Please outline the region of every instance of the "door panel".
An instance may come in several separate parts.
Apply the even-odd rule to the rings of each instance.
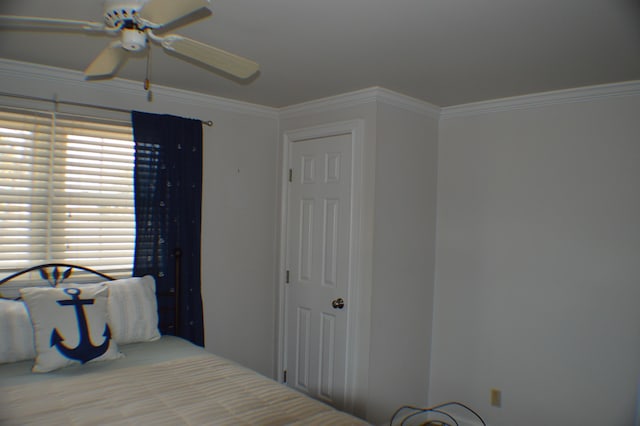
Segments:
[[[309,392],[310,360],[310,330],[311,326],[310,322],[311,314],[311,310],[304,308],[298,307],[297,311],[296,326],[297,330],[296,347],[296,358],[295,381],[296,387],[306,392]]]
[[[290,281],[285,290],[285,366],[289,375],[288,384],[312,396],[325,401],[339,408],[344,406],[346,385],[347,325],[348,300],[350,281],[351,177],[351,160],[352,138],[350,134],[311,139],[290,143],[290,166],[293,170],[292,179],[288,187],[287,264],[290,271]],[[344,305],[331,305],[336,299],[343,299]]]
[[[323,399],[333,401],[335,398],[334,393],[334,358],[336,350],[335,345],[335,336],[336,316],[322,312],[321,316],[320,331],[320,349],[321,359],[319,365],[319,394]]]

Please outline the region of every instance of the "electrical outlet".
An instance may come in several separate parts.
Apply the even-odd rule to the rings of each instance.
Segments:
[[[490,394],[490,400],[491,406],[497,407],[501,407],[502,401],[502,399],[501,390],[497,389],[493,388],[495,389],[491,389]]]

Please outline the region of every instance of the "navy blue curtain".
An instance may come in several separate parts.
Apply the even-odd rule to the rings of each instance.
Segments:
[[[150,274],[156,278],[159,318],[160,333],[180,336],[204,347],[204,336],[201,291],[200,253],[201,247],[202,155],[202,121],[173,116],[152,114],[132,111],[132,120],[135,148],[134,188],[135,192],[136,236],[134,262],[134,276]],[[176,314],[174,297],[177,290],[179,305]],[[180,288],[176,288],[176,274],[180,277]],[[178,267],[175,261],[178,255],[181,260]]]

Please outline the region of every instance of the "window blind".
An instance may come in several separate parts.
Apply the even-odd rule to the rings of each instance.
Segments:
[[[135,240],[134,196],[133,189],[134,145],[131,126],[110,124],[77,118],[62,117],[51,114],[0,110],[0,277],[39,263],[54,262],[71,263],[91,268],[115,276],[131,275]]]

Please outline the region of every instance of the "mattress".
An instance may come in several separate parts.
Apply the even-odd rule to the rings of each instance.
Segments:
[[[158,341],[121,346],[127,357],[114,361],[92,363],[70,367],[44,374],[31,373],[31,361],[0,365],[0,425],[36,425],[40,424],[91,425],[101,424],[124,425],[330,425],[366,425],[364,421],[335,409],[261,375],[175,337],[165,336]]]

